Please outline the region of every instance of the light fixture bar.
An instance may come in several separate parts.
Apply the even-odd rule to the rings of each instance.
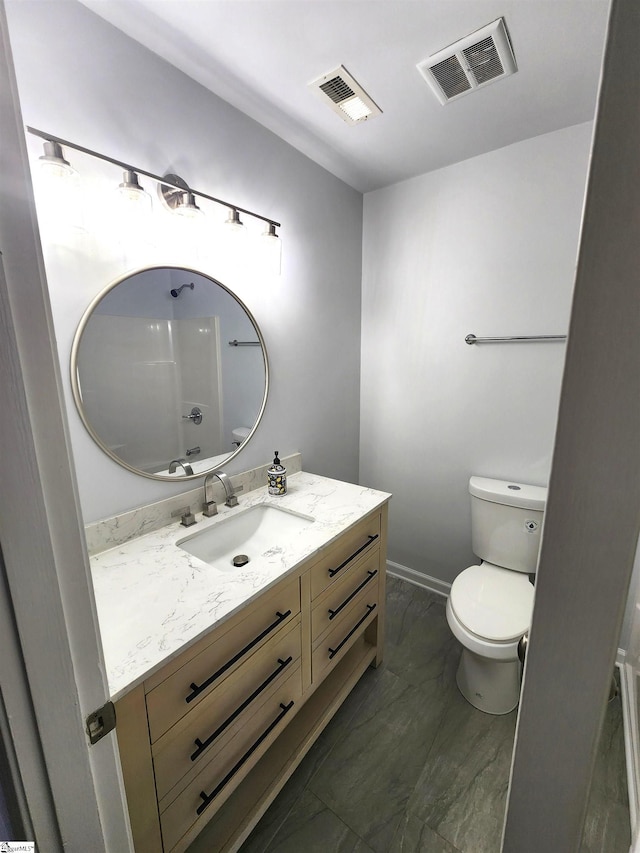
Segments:
[[[161,184],[169,185],[184,193],[184,187],[172,182],[168,176],[162,177],[143,169],[108,156],[43,131],[27,126],[27,132],[46,141],[53,142],[89,155],[110,163],[130,172],[135,172],[150,178]],[[189,186],[189,190],[192,194],[266,222],[277,227],[281,227],[280,223],[248,209],[244,209],[235,204],[210,195]]]

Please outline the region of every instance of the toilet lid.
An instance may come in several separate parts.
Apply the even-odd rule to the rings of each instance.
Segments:
[[[530,628],[534,597],[534,587],[529,581],[527,574],[509,570],[486,563],[469,567],[456,577],[452,585],[450,596],[451,605],[457,618],[469,631],[485,639],[501,642],[506,642],[517,639]]]

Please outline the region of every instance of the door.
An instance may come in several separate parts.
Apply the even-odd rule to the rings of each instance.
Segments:
[[[572,853],[579,849],[591,778],[614,665],[638,537],[640,518],[640,213],[638,190],[640,183],[640,4],[614,0],[611,10],[587,188],[561,399],[536,585],[536,594],[520,704],[503,845],[503,853],[539,853],[544,850]]]

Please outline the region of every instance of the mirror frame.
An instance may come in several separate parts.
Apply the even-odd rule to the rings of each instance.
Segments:
[[[241,452],[252,437],[263,416],[268,396],[270,375],[268,356],[264,338],[255,318],[242,300],[228,287],[207,273],[192,268],[170,264],[158,264],[132,270],[112,281],[93,298],[83,314],[74,336],[70,358],[70,375],[72,392],[76,408],[84,426],[93,440],[102,451],[120,466],[135,474],[156,481],[181,482],[199,479],[227,464]],[[223,289],[233,298],[244,311],[254,327],[263,353],[265,372],[265,383],[264,394],[256,420],[248,436],[236,450],[228,454],[220,463],[200,472],[188,475],[173,476],[149,473],[130,465],[112,452],[103,442],[89,421],[84,409],[79,377],[78,355],[83,334],[95,308],[105,296],[123,282],[139,274],[154,270],[177,270],[202,277]]]

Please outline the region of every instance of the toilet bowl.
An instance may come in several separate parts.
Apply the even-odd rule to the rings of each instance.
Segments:
[[[447,620],[453,634],[463,647],[456,677],[458,688],[467,701],[479,710],[496,715],[509,713],[518,705],[521,680],[521,667],[518,655],[518,643],[530,626],[534,600],[534,588],[530,580],[536,568],[540,542],[542,519],[546,498],[546,489],[473,476],[468,484],[472,499],[472,536],[473,550],[482,560],[481,565],[472,565],[461,572],[453,582],[446,609]]]
[[[535,590],[526,575],[486,563],[468,568],[458,576],[447,601],[446,614],[448,623],[454,635],[463,646],[461,659],[456,678],[461,693],[472,705],[486,713],[499,715],[508,713],[518,705],[521,674],[517,649],[519,641],[530,625]]]
[[[251,431],[248,427],[237,427],[232,430],[232,443],[235,447],[239,447],[247,438]]]

